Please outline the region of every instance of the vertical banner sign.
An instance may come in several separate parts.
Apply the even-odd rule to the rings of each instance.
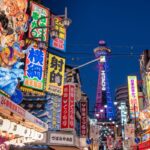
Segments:
[[[61,129],[74,129],[75,119],[74,120],[75,116],[75,85],[73,84],[66,84],[65,86],[64,84],[64,89],[62,98],[61,113]]]
[[[74,122],[75,114],[75,85],[74,84],[70,84],[69,87],[69,98],[70,96],[69,100],[70,98],[69,109],[69,127],[70,129],[74,129],[75,120]]]
[[[53,15],[51,16],[53,16],[52,19],[52,25],[54,30],[58,31],[58,37],[56,38],[51,38],[50,41],[50,47],[57,49],[57,50],[65,52],[66,50],[66,29],[61,22],[62,20],[62,18],[61,17],[57,17]]]
[[[62,98],[61,113],[61,129],[68,129],[68,118],[69,114],[68,116],[69,112],[69,85],[64,85],[63,93]]]
[[[46,91],[52,93],[56,95],[60,95],[61,96],[63,92],[64,76],[65,63],[65,59],[52,54],[49,54],[48,70],[47,79]]]
[[[44,7],[44,6],[37,4],[33,2],[31,2],[31,13],[32,21],[29,27],[29,33],[28,31],[29,35],[28,33],[29,38],[33,38],[38,41],[45,42],[49,43],[48,42],[49,32],[49,29],[45,27],[49,25],[49,20],[50,14],[49,9]]]
[[[136,76],[128,76],[128,86],[129,100],[130,110],[130,114],[131,118],[133,118],[138,117],[139,113],[139,108],[138,93],[137,78]]]
[[[60,118],[61,114],[61,110],[60,112],[61,108],[61,97],[56,95],[51,94],[51,99],[50,97],[51,103],[49,105],[50,107],[49,110],[50,108],[49,113],[50,122],[48,124],[50,130],[60,130],[60,126],[61,120]]]
[[[44,78],[45,62],[46,54],[46,50],[42,50],[32,47],[27,54],[26,59],[25,69],[24,76],[24,81],[23,85],[29,87],[40,90],[43,90],[44,88]]]
[[[83,137],[87,136],[87,102],[81,101],[80,104],[81,119],[80,126],[80,135]]]

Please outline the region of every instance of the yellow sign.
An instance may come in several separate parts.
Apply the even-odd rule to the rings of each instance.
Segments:
[[[150,74],[149,72],[146,76],[146,91],[147,99],[150,100]]]
[[[51,54],[49,54],[48,69],[47,80],[46,87],[46,91],[54,94],[59,95],[61,96],[63,92],[64,77],[65,63],[65,59],[55,55]]]
[[[128,86],[129,100],[130,110],[130,114],[131,118],[133,118],[138,117],[139,113],[139,108],[138,93],[137,78],[136,76],[128,76]]]

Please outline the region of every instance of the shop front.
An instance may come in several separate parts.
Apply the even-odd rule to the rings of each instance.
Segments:
[[[80,149],[79,140],[79,138],[73,133],[68,132],[68,131],[63,132],[59,131],[61,132],[48,132],[48,144],[50,147],[51,148],[55,150],[76,150]]]
[[[0,96],[0,113],[1,111],[0,118],[0,147],[5,147],[6,150],[8,149],[7,146],[12,145],[23,145],[27,143],[31,143],[35,141],[42,140],[44,137],[44,131],[45,133],[48,129],[48,125],[28,112],[18,105],[11,101],[8,97],[1,95]]]

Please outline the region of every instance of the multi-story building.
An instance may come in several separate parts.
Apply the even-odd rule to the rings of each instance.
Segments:
[[[123,125],[127,123],[128,108],[127,110],[128,107],[129,109],[128,96],[128,87],[126,86],[122,86],[116,89],[115,99],[117,103],[117,108],[116,106],[117,110],[117,120],[118,122],[116,123]]]

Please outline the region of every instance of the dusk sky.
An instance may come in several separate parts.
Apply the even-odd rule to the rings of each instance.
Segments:
[[[67,50],[64,55],[66,58],[68,65],[74,66],[78,66],[95,58],[94,56],[93,49],[98,46],[98,41],[102,39],[106,41],[108,46],[112,51],[109,61],[109,77],[112,99],[114,99],[115,89],[120,86],[127,84],[127,75],[138,75],[138,79],[140,79],[139,72],[139,57],[143,50],[150,48],[150,0],[92,0],[94,1],[88,0],[43,0],[43,4],[51,9],[54,13],[59,15],[64,13],[64,7],[67,6],[68,8],[68,15],[72,22],[71,26],[67,29]],[[98,71],[97,62],[80,69],[81,78],[82,86],[82,90],[89,96],[90,111],[94,111],[94,107],[96,100],[96,92],[98,76]]]

